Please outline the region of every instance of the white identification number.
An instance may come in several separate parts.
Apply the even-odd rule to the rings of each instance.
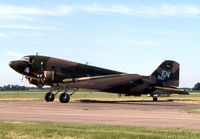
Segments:
[[[170,78],[170,75],[171,73],[167,71],[162,71],[161,75],[158,75],[157,79],[160,80],[165,80],[166,78]]]

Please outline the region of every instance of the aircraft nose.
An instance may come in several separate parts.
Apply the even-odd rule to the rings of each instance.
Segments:
[[[19,62],[20,61],[11,61],[10,60],[9,65],[12,69],[15,69]]]
[[[19,61],[10,61],[9,64],[10,67],[17,72],[21,73],[22,75],[24,72],[25,68],[27,68],[29,66],[28,63],[18,60]]]

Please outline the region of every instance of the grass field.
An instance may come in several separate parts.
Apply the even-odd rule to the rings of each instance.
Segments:
[[[136,97],[130,96],[132,97],[123,97],[119,98],[118,95],[118,94],[107,93],[99,92],[92,92],[86,91],[88,92],[78,91],[80,92],[76,92],[71,98],[71,101],[77,100],[88,99],[97,100],[116,101],[121,101],[134,100],[138,101],[142,100],[152,100],[152,98],[147,96]],[[0,92],[0,100],[4,99],[9,100],[7,99],[22,100],[43,100],[46,91],[10,91],[6,91],[4,92]],[[160,100],[170,100],[187,103],[193,103],[200,104],[200,92],[194,92],[190,94],[192,95],[173,95],[170,97],[162,97],[158,99]],[[58,99],[58,96],[55,98]]]
[[[153,128],[136,127],[124,126],[120,126],[98,125],[94,125],[72,124],[63,124],[44,122],[0,122],[0,138],[3,139],[59,139],[199,139],[200,135],[200,131],[196,130],[180,129],[173,129]]]
[[[191,113],[193,113],[200,114],[200,109],[189,109],[187,110],[186,111],[186,112]]]

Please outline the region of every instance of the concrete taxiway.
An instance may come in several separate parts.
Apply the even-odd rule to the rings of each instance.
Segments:
[[[200,108],[200,105],[194,104],[188,104],[172,102],[141,102],[137,101],[133,102],[106,102],[90,101],[86,100],[81,102],[71,102],[67,104],[62,104],[58,102],[47,103],[43,101],[15,100],[0,100],[0,120],[7,120],[38,121],[49,121],[54,122],[73,123],[96,124],[126,125],[151,127],[184,128],[200,129],[200,114],[194,114],[185,112],[186,109]]]

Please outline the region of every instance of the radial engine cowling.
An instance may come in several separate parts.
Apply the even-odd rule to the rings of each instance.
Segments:
[[[42,87],[43,86],[42,82],[38,79],[36,79],[29,77],[31,78],[27,78],[30,84],[37,85],[35,86]]]
[[[44,71],[44,80],[45,82],[54,81],[54,79],[55,75],[53,71]]]

